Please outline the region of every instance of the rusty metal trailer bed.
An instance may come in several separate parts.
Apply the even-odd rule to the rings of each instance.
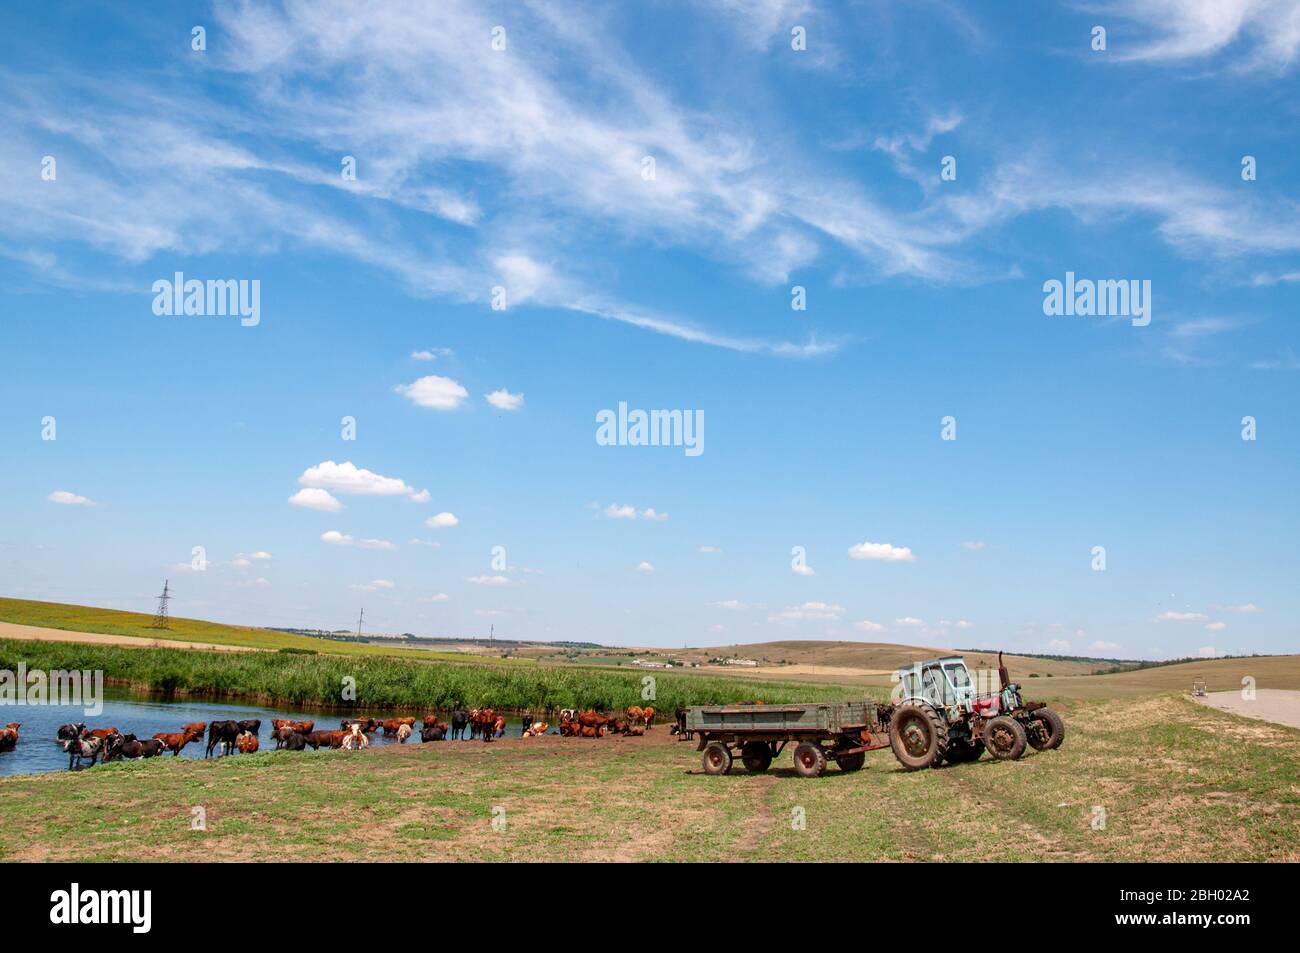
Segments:
[[[894,707],[870,702],[841,702],[805,704],[761,705],[697,706],[685,710],[685,737],[698,739],[697,750],[702,751],[704,772],[713,776],[729,773],[737,750],[746,769],[754,774],[764,772],[789,744],[794,743],[794,769],[802,777],[816,777],[822,773],[831,759],[844,771],[857,771],[865,765],[865,752],[890,746],[889,721]]]

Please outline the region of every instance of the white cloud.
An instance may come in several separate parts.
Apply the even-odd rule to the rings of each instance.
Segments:
[[[921,627],[925,625],[924,620],[913,617],[903,617],[895,620],[898,625],[910,627]]]
[[[507,586],[511,585],[511,581],[508,577],[500,575],[478,575],[480,576],[465,577],[465,581],[476,585],[497,586]]]
[[[864,542],[850,547],[848,553],[853,559],[896,562],[913,562],[915,558],[910,548],[906,547],[896,547],[888,543],[878,543]]]
[[[810,577],[816,575],[815,570],[804,562],[792,562],[791,568],[793,573],[805,577]]]
[[[513,394],[504,388],[485,394],[485,400],[499,410],[510,411],[516,410],[522,407],[524,403],[524,397],[523,393]]]
[[[1227,628],[1227,624],[1223,622],[1214,622],[1206,625],[1205,627],[1207,630],[1216,632],[1225,630]]]
[[[809,601],[802,604],[790,607],[777,614],[769,615],[768,620],[773,622],[798,621],[838,620],[846,610],[841,606],[818,601]]]
[[[657,512],[654,508],[649,508],[639,511],[631,505],[610,503],[603,510],[603,514],[608,518],[634,520],[639,518],[654,521],[664,521],[669,518],[669,514]]]
[[[710,603],[711,607],[737,611],[742,611],[752,609],[764,609],[767,607],[762,604],[751,604],[735,599],[729,599],[716,602]]]
[[[1071,650],[1071,643],[1067,640],[1055,639],[1048,642],[1048,650],[1055,652],[1065,652]]]
[[[715,546],[703,545],[699,547],[699,553],[710,554],[722,554],[722,549]]]
[[[237,556],[232,560],[231,565],[236,568],[242,569],[251,568],[252,562],[241,554]]]
[[[421,597],[418,601],[422,602],[439,603],[449,601],[449,596],[445,593],[437,593],[433,595],[425,597]]]
[[[438,410],[453,410],[458,408],[468,396],[468,391],[457,382],[449,378],[433,375],[429,375],[418,379],[408,385],[399,385],[395,388],[396,392],[406,397],[418,406]]]
[[[400,479],[384,476],[356,466],[349,461],[342,463],[327,460],[306,470],[299,478],[300,485],[310,488],[328,490],[347,495],[392,496],[404,496],[415,502],[426,502],[429,498],[427,491],[417,491]],[[309,505],[301,502],[297,505]]]
[[[304,488],[295,493],[288,501],[293,505],[305,508],[328,512],[337,512],[343,509],[343,504],[326,490],[318,488]]]
[[[378,550],[397,550],[397,546],[389,541],[378,539],[357,538],[332,529],[322,534],[320,539],[328,544]]]
[[[958,620],[955,624],[955,629],[964,630],[974,628],[974,624],[966,620]]]
[[[51,502],[63,505],[71,505],[92,507],[97,505],[95,502],[83,496],[67,491],[60,490],[49,493],[47,499]]]
[[[884,631],[886,627],[884,625],[868,620],[863,620],[856,623],[855,627],[861,631],[872,632],[877,632]]]
[[[1223,654],[1214,646],[1204,646],[1199,648],[1197,653],[1199,657],[1206,658],[1213,658]]]
[[[979,541],[968,541],[961,544],[963,548],[973,551],[979,551],[986,548],[986,543]]]
[[[652,574],[657,570],[652,564],[647,561],[643,561],[637,565],[636,570],[638,572],[646,574]]]
[[[440,357],[450,356],[453,352],[450,348],[432,348],[428,349],[414,351],[410,356],[412,360],[423,361],[432,361]]]
[[[459,524],[459,520],[454,514],[444,511],[430,517],[423,522],[425,526],[432,529],[438,529],[454,527]]]
[[[423,546],[431,548],[440,548],[441,544],[435,541],[425,540],[417,537],[413,537],[408,540],[408,544],[413,545]]]
[[[1110,641],[1099,640],[1092,642],[1089,646],[1089,650],[1106,652],[1119,650],[1122,647],[1117,643]]]
[[[1210,608],[1215,611],[1243,614],[1255,614],[1264,611],[1253,603],[1247,603],[1240,605],[1211,605]]]
[[[1167,611],[1157,616],[1156,621],[1203,621],[1207,619],[1205,614],[1197,612],[1189,612]]]
[[[348,588],[359,591],[371,591],[390,590],[395,589],[395,584],[392,580],[377,579],[365,584],[352,584]]]
[[[1294,64],[1300,45],[1300,12],[1292,0],[1145,0],[1141,3],[1109,3],[1096,8],[1111,18],[1137,21],[1147,32],[1122,45],[1116,43],[1115,56],[1118,60],[1168,62],[1209,58],[1232,49],[1234,69],[1284,73]]]

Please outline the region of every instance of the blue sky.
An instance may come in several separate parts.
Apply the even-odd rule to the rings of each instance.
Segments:
[[[375,630],[666,645],[828,638],[1141,657],[1296,650],[1298,292],[1300,239],[1296,74],[1300,19],[1285,2],[1012,4],[658,0],[641,4],[464,3],[140,5],[74,3],[0,11],[0,164],[0,446],[0,569],[4,594],[148,610],[164,576],[173,580],[176,613],[249,624],[346,628],[362,606]],[[702,411],[705,449],[597,445],[596,413],[618,407]],[[152,285],[180,271],[188,278],[259,281],[261,318],[155,315]],[[1044,315],[1044,281],[1079,278],[1151,281],[1151,319]],[[793,571],[792,549],[803,546],[811,573]],[[943,417],[956,418],[956,440],[940,439]],[[791,309],[793,286],[806,289],[807,310]]]

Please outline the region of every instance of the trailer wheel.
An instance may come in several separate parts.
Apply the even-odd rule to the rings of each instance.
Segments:
[[[763,773],[769,769],[772,759],[772,750],[768,743],[760,741],[747,741],[742,748],[742,761],[746,769],[751,773]]]
[[[863,768],[865,764],[865,752],[859,752],[854,754],[842,756],[836,760],[842,771],[849,772],[857,771]]]
[[[889,734],[892,748],[897,759],[906,770],[917,770],[936,765],[945,757],[949,746],[947,726],[939,715],[929,704],[922,702],[909,702],[896,708],[891,718]]]
[[[1006,715],[993,717],[984,728],[984,738],[987,749],[994,758],[1000,760],[1017,760],[1023,755],[1027,741],[1027,734],[1020,722]]]
[[[826,766],[826,754],[818,744],[803,742],[796,747],[793,758],[796,773],[803,777],[816,777],[822,774]]]
[[[1065,727],[1060,716],[1049,708],[1044,707],[1036,710],[1032,714],[1028,733],[1028,743],[1037,750],[1053,750],[1060,747],[1064,739]]]
[[[726,774],[731,770],[733,758],[730,751],[725,745],[719,742],[711,742],[705,747],[702,760],[704,773],[711,775],[721,775]]]

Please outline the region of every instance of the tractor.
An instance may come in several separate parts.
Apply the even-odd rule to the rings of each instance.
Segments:
[[[1016,760],[1022,756],[1027,745],[1039,751],[1056,749],[1063,743],[1065,730],[1061,717],[1041,702],[1026,702],[1021,698],[1019,685],[1011,682],[1000,651],[998,658],[999,686],[976,686],[962,656],[950,656],[916,663],[897,670],[898,688],[890,722],[890,742],[898,761],[908,770],[977,761],[985,750],[997,760]]]

